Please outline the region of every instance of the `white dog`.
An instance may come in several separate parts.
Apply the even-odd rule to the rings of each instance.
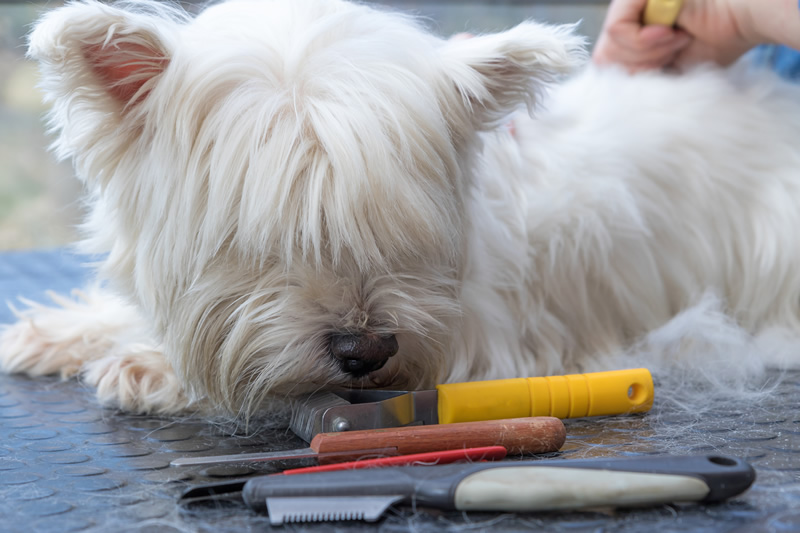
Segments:
[[[134,411],[172,414],[186,409],[246,416],[270,407],[269,401],[329,386],[427,388],[439,382],[539,375],[637,365],[654,353],[699,364],[715,350],[735,369],[759,369],[766,356],[784,353],[800,332],[800,91],[764,75],[734,79],[732,74],[708,70],[675,77],[588,70],[563,85],[555,82],[586,62],[583,41],[568,28],[525,23],[503,33],[447,41],[429,34],[411,18],[337,0],[237,0],[212,6],[195,19],[151,0],[110,6],[86,0],[49,12],[30,38],[30,56],[40,61],[59,157],[71,157],[88,193],[85,251],[107,254],[98,269],[100,285],[57,307],[32,306],[0,338],[0,362],[7,373],[79,375],[97,388],[100,401]]]

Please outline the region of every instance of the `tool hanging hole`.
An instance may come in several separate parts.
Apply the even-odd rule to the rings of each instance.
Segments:
[[[629,387],[627,395],[630,401],[635,404],[641,404],[646,398],[646,389],[643,385],[638,383],[634,383]]]
[[[736,466],[737,462],[731,458],[718,456],[711,456],[707,458],[712,463],[723,466]]]

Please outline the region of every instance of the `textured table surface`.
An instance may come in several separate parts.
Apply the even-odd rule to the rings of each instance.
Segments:
[[[194,420],[132,416],[96,406],[92,392],[76,382],[0,375],[0,531],[269,531],[269,521],[234,500],[181,506],[176,499],[189,486],[277,470],[281,465],[253,467],[233,466],[170,468],[169,461],[176,457],[297,448],[305,444],[286,430],[267,430],[247,435],[232,435],[232,428]],[[283,526],[281,530],[330,530],[429,531],[468,530],[649,531],[800,531],[800,373],[788,373],[768,400],[754,406],[746,401],[732,401],[709,416],[696,417],[657,400],[653,411],[645,415],[567,421],[568,441],[557,457],[602,457],[673,453],[719,453],[744,457],[757,469],[757,481],[748,492],[724,504],[705,506],[683,504],[636,510],[545,514],[451,513],[428,509],[392,508],[379,523],[330,523]],[[88,275],[79,258],[59,250],[38,252],[0,254],[0,299],[12,301],[20,295],[43,301],[45,288],[65,293],[83,283]],[[0,313],[0,321],[9,322],[13,316],[4,309]]]

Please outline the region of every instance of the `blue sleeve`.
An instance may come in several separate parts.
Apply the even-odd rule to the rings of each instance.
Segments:
[[[775,71],[784,78],[795,80],[800,80],[800,51],[784,46],[772,45],[763,45],[756,48],[753,52],[753,58],[755,63],[767,66]]]

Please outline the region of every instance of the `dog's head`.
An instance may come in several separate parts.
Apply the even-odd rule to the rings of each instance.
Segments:
[[[545,82],[575,66],[580,42],[566,29],[526,23],[504,33],[450,41],[433,37],[410,18],[336,0],[238,0],[213,6],[194,18],[157,2],[137,1],[111,6],[90,0],[71,4],[45,16],[30,38],[30,55],[42,64],[44,92],[53,105],[50,122],[59,135],[55,145],[59,156],[72,157],[91,197],[86,239],[94,251],[109,252],[102,273],[139,306],[163,342],[166,354],[190,391],[232,411],[252,412],[267,394],[289,394],[329,385],[426,387],[442,376],[451,337],[458,334],[460,280],[469,266],[466,256],[471,228],[471,186],[479,152],[479,132],[496,127],[512,109],[532,103]]]

